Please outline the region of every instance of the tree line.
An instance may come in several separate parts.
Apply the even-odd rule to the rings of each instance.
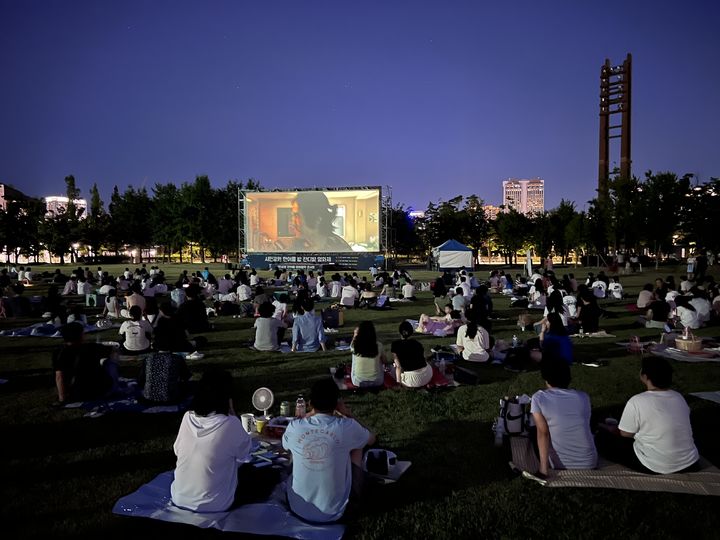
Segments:
[[[106,209],[96,183],[90,190],[86,213],[72,202],[82,197],[73,176],[66,176],[65,181],[65,192],[69,201],[67,207],[56,213],[47,213],[44,200],[30,198],[26,200],[10,202],[6,210],[0,212],[0,246],[4,246],[8,259],[24,256],[37,261],[45,249],[64,263],[67,255],[72,263],[78,258],[80,249],[86,257],[96,257],[108,252],[120,256],[128,251],[137,253],[137,261],[142,261],[143,250],[156,249],[158,258],[164,261],[177,260],[181,263],[189,257],[196,256],[204,263],[207,256],[215,260],[224,255],[238,255],[238,190],[260,190],[259,183],[252,178],[244,182],[231,180],[222,188],[213,188],[207,176],[197,176],[193,182],[183,183],[179,186],[173,183],[157,184],[150,190],[129,186],[122,192],[115,186]]]
[[[591,254],[603,255],[620,251],[640,253],[647,252],[659,258],[673,252],[675,245],[717,252],[720,248],[720,237],[712,232],[720,228],[720,179],[712,178],[706,183],[693,183],[693,175],[679,176],[670,172],[654,173],[648,170],[643,177],[622,178],[616,174],[609,182],[609,196],[588,201],[587,209],[578,209],[573,201],[562,199],[557,208],[525,216],[512,208],[506,208],[492,220],[485,215],[483,201],[474,195],[429,204],[423,217],[412,219],[401,204],[393,209],[394,252],[422,256],[449,238],[454,238],[472,248],[475,254],[500,253],[506,263],[517,262],[517,254],[531,248],[538,257],[553,254],[565,263],[572,252],[579,257]]]
[[[424,217],[412,219],[401,203],[391,209],[389,245],[391,254],[425,257],[433,247],[452,237],[471,247],[476,254],[500,253],[507,263],[517,262],[517,253],[532,248],[539,257],[552,253],[566,262],[572,252],[578,256],[622,250],[659,255],[671,253],[675,245],[694,246],[716,252],[720,249],[720,237],[712,233],[720,228],[720,179],[712,178],[706,183],[693,182],[692,175],[679,176],[669,172],[655,174],[648,170],[643,178],[621,178],[617,175],[609,181],[609,196],[588,201],[587,209],[579,210],[573,202],[563,199],[555,209],[525,216],[510,207],[491,220],[485,215],[483,200],[474,194],[428,204]],[[5,211],[0,210],[0,246],[4,246],[8,260],[24,256],[37,261],[45,249],[65,262],[66,255],[74,263],[80,252],[91,257],[106,253],[137,252],[141,261],[143,250],[154,248],[162,261],[217,258],[225,255],[234,260],[238,255],[238,190],[262,190],[256,179],[228,181],[224,187],[213,188],[207,176],[197,176],[193,182],[157,184],[149,190],[128,186],[122,193],[116,185],[106,207],[95,183],[90,190],[86,215],[71,202],[82,197],[74,177],[66,176],[65,192],[70,202],[64,210],[54,214],[47,214],[44,201],[37,199],[10,202]]]

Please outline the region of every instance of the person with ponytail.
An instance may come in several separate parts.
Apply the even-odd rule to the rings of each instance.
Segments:
[[[475,362],[485,362],[489,360],[490,338],[488,332],[473,319],[466,324],[462,326],[458,329],[456,341],[458,352],[464,360]]]

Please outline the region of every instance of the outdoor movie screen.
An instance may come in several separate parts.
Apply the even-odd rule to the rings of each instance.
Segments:
[[[245,233],[247,253],[311,253],[378,252],[380,248],[380,188],[310,191],[263,192],[245,192]]]

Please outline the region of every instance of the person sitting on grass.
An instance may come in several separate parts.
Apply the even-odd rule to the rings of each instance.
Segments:
[[[314,313],[314,302],[309,298],[305,296],[297,299],[293,308],[294,317],[292,331],[292,352],[314,352],[319,349],[326,350],[325,339],[325,335],[322,318]]]
[[[460,326],[457,332],[456,344],[458,352],[464,360],[472,362],[486,362],[490,359],[488,351],[491,347],[490,342],[490,337],[486,329],[479,325],[476,320],[470,320],[467,324]]]
[[[691,297],[685,296],[676,296],[675,301],[676,306],[675,310],[676,326],[681,329],[697,329],[701,327],[697,312],[695,308],[691,303]]]
[[[152,325],[146,320],[142,318],[142,312],[139,306],[135,305],[130,308],[129,313],[131,319],[127,321],[123,322],[119,330],[119,334],[123,340],[121,344],[121,349],[123,353],[131,355],[137,355],[150,351],[151,339],[153,331]]]
[[[84,327],[79,323],[69,323],[60,328],[60,332],[63,339],[63,346],[53,354],[52,365],[58,397],[58,405],[63,405],[70,401],[102,399],[109,396],[117,387],[118,376],[117,367],[114,358],[114,349],[97,343],[84,343]]]
[[[118,299],[116,295],[116,289],[113,288],[108,291],[107,296],[105,300],[105,305],[101,316],[114,319],[120,318],[120,307]]]
[[[177,317],[176,311],[170,302],[166,301],[160,305],[158,315],[154,323],[154,339],[153,343],[155,351],[186,352],[192,352],[197,350],[201,346],[207,343],[206,337],[198,336],[191,339],[181,319]]]
[[[145,400],[155,403],[178,403],[188,394],[188,384],[191,374],[184,358],[167,350],[156,352],[144,360],[138,378],[138,385],[142,390],[142,395]]]
[[[366,446],[374,444],[377,437],[352,417],[350,411],[340,398],[340,393],[334,381],[324,377],[313,385],[310,396],[311,412],[303,418],[291,421],[282,438],[282,446],[292,453],[293,461],[293,470],[287,484],[287,498],[291,510],[302,519],[312,522],[323,523],[338,521],[346,512],[349,501],[361,500],[365,474],[362,469],[362,451]]]
[[[281,321],[273,316],[276,310],[275,306],[269,302],[265,302],[258,307],[259,317],[255,319],[254,325],[255,331],[255,339],[252,347],[260,351],[277,351],[280,349],[279,340],[279,332],[283,329],[283,325]]]
[[[356,306],[360,295],[353,280],[350,280],[341,290],[341,297],[340,301],[342,305],[348,308],[352,308]]]
[[[642,325],[646,328],[656,328],[663,329],[668,323],[671,311],[671,305],[664,299],[657,299],[648,304],[645,316],[638,317],[638,323]]]
[[[577,309],[576,320],[578,325],[587,333],[594,333],[599,331],[599,322],[601,311],[597,303],[597,299],[592,292],[587,286],[581,285],[578,290],[577,301]]]
[[[170,488],[172,502],[178,507],[197,512],[223,512],[253,499],[260,500],[268,496],[278,479],[276,471],[270,467],[257,469],[248,463],[238,465],[249,459],[252,448],[252,439],[244,429],[233,408],[232,392],[233,388],[232,376],[226,370],[210,369],[204,373],[195,390],[195,394],[189,411],[184,414],[173,449],[177,459],[173,482]]]
[[[535,393],[531,401],[531,412],[537,428],[537,442],[540,465],[539,474],[546,477],[550,469],[592,469],[596,467],[598,456],[590,428],[591,406],[589,396],[584,392],[567,388],[571,380],[570,366],[562,358],[546,357],[541,363],[541,376],[545,382],[546,388]]]
[[[352,357],[351,380],[354,385],[360,387],[373,387],[382,386],[384,382],[384,371],[385,355],[382,343],[378,341],[374,325],[371,321],[363,321],[355,328],[351,345]]]
[[[422,344],[418,341],[410,338],[414,332],[412,325],[407,321],[402,321],[399,326],[399,332],[402,339],[394,341],[391,345],[391,351],[393,359],[394,375],[395,380],[405,387],[416,388],[422,387],[428,384],[432,378],[433,374],[432,368],[425,359],[424,348]]]
[[[573,346],[565,326],[559,313],[553,312],[548,314],[546,322],[543,325],[539,337],[542,359],[551,358],[556,358],[562,360],[568,365],[573,364]]]
[[[402,297],[407,300],[416,301],[415,292],[415,288],[411,280],[406,280],[406,281],[402,288]]]
[[[211,326],[208,319],[206,307],[201,295],[200,287],[196,283],[192,283],[185,289],[187,300],[179,306],[177,313],[178,318],[182,321],[188,332],[193,333],[205,332],[211,330]]]
[[[683,396],[670,388],[672,384],[672,368],[665,358],[647,356],[642,359],[640,379],[646,391],[631,397],[625,407],[618,425],[600,424],[596,438],[596,442],[601,455],[611,460],[641,472],[653,474],[666,474],[680,472],[689,472],[698,470],[699,453],[694,443],[690,418],[690,410]]]
[[[129,318],[129,311],[131,307],[135,306],[139,306],[143,314],[146,308],[147,303],[145,298],[142,293],[141,285],[139,281],[135,281],[131,287],[131,294],[126,297],[126,305],[127,309],[124,313],[121,312],[125,318]]]
[[[640,292],[636,301],[636,305],[638,309],[647,309],[651,303],[655,300],[653,285],[650,283],[646,283]]]
[[[416,332],[429,335],[442,336],[450,336],[454,335],[459,327],[463,324],[461,312],[453,309],[452,303],[445,306],[445,315],[441,317],[432,317],[425,314],[421,314]]]

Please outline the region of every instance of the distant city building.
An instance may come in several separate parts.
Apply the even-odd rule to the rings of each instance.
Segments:
[[[503,188],[503,204],[508,208],[513,208],[519,212],[525,214],[535,213],[544,211],[544,180],[540,179],[523,180],[519,179],[509,179],[502,182]]]
[[[487,220],[491,221],[496,219],[501,210],[500,206],[488,205],[484,205],[483,208],[484,213]]]
[[[7,207],[10,202],[19,201],[24,201],[28,199],[28,197],[18,190],[12,187],[5,184],[0,184],[0,209],[6,212]]]
[[[68,197],[62,196],[51,196],[45,197],[46,209],[46,214],[50,217],[64,213],[67,209],[69,200]],[[77,199],[73,201],[78,213],[78,217],[81,219],[85,219],[87,212],[87,201],[84,199]]]

